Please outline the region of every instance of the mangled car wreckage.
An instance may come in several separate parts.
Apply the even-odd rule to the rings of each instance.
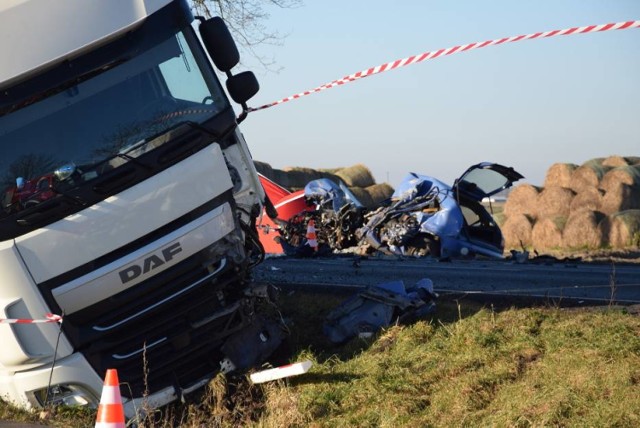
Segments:
[[[412,173],[407,176],[393,194],[390,203],[367,215],[366,224],[357,232],[365,251],[377,250],[388,254],[403,255],[430,255],[441,258],[480,255],[502,259],[504,244],[502,233],[491,215],[482,204],[482,200],[504,190],[523,177],[512,168],[493,163],[486,162],[472,166],[451,186],[431,177]]]
[[[300,204],[303,195],[308,206],[314,207],[285,218],[280,217],[277,229],[285,254],[297,256],[306,256],[357,247],[360,254],[372,254],[378,251],[385,254],[401,256],[431,256],[439,258],[484,256],[498,258],[503,258],[504,243],[503,236],[491,213],[487,211],[482,201],[508,188],[523,176],[510,167],[494,163],[484,162],[469,167],[451,186],[433,177],[412,173],[408,174],[389,199],[373,210],[365,208],[343,183],[337,184],[328,179],[314,180],[308,183],[304,190],[290,195],[288,201]],[[316,226],[319,247],[326,251],[312,252],[305,240],[308,223],[312,218]]]

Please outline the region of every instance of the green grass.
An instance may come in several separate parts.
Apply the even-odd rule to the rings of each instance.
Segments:
[[[510,309],[500,312],[466,306],[460,308],[462,317],[458,320],[458,307],[442,303],[442,311],[433,318],[407,326],[393,326],[350,358],[330,358],[319,362],[309,374],[268,388],[266,412],[256,425],[269,426],[412,426],[640,426],[640,319],[619,310],[593,311],[566,311],[554,308]],[[269,413],[271,400],[278,402],[285,396],[291,404],[289,412]],[[299,359],[309,357],[309,352],[302,352]]]
[[[362,427],[497,426],[501,427],[568,426],[640,426],[640,318],[621,309],[567,310],[556,308],[509,308],[499,311],[470,302],[463,303],[441,301],[433,317],[407,326],[392,326],[370,340],[355,339],[343,346],[330,346],[321,333],[322,318],[345,297],[333,294],[296,292],[282,297],[283,317],[290,323],[290,361],[313,360],[315,364],[308,374],[263,385],[251,385],[246,376],[230,377],[218,376],[202,394],[190,398],[190,402],[161,409],[155,422],[146,421],[145,426],[182,426],[331,427],[354,426]],[[55,426],[82,426],[86,420],[60,419],[54,418]],[[15,413],[6,413],[8,406],[1,405],[0,417],[15,419]]]

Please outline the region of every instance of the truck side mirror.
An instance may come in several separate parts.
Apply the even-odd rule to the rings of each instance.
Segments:
[[[232,99],[237,103],[243,105],[259,91],[259,84],[256,77],[252,71],[245,71],[229,77],[226,82],[227,89]]]
[[[202,21],[199,27],[200,34],[204,44],[212,60],[218,69],[227,74],[233,67],[239,63],[239,52],[235,43],[224,21],[219,17],[214,17],[207,20]]]

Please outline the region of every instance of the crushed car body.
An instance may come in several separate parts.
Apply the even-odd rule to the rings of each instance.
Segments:
[[[337,184],[329,179],[319,179],[310,181],[303,190],[291,193],[283,194],[283,188],[262,175],[260,179],[267,194],[271,198],[278,213],[277,219],[264,218],[261,227],[260,239],[266,251],[273,254],[283,253],[290,256],[304,257],[330,254],[333,251],[355,247],[359,243],[355,232],[363,224],[365,208],[343,183]],[[310,246],[308,240],[309,225],[312,220],[317,231],[317,250]]]
[[[523,176],[511,168],[494,163],[484,162],[471,167],[451,186],[433,177],[411,173],[407,175],[392,196],[390,204],[381,207],[366,216],[366,224],[356,232],[361,240],[361,250],[365,253],[380,251],[387,254],[419,256],[430,255],[443,259],[454,257],[470,257],[477,255],[499,258],[503,258],[504,242],[501,231],[491,215],[482,204],[481,200],[508,188]]]
[[[336,344],[343,343],[354,337],[367,338],[395,322],[406,323],[422,318],[435,310],[435,300],[437,296],[433,289],[433,282],[427,277],[417,282],[414,287],[406,288],[404,282],[399,280],[368,287],[354,295],[328,314],[323,325],[323,332],[330,341]]]
[[[338,251],[353,250],[364,256],[378,252],[389,255],[422,257],[429,255],[442,260],[480,255],[495,258],[503,258],[504,243],[502,233],[492,216],[482,204],[483,200],[510,187],[523,176],[511,168],[496,163],[485,162],[470,166],[451,186],[434,177],[413,173],[407,175],[389,199],[376,208],[365,208],[345,185],[325,178],[310,181],[303,190],[282,195],[287,191],[264,177],[261,178],[266,192],[274,202],[279,214],[276,220],[263,220],[260,238],[268,252],[300,257],[326,255]],[[317,233],[318,249],[314,250],[308,244],[306,236],[310,219],[314,222]]]

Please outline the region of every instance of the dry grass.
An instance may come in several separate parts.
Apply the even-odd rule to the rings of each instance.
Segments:
[[[189,398],[190,402],[162,408],[154,421],[147,421],[143,426],[164,427],[327,427],[350,426],[400,427],[426,426],[609,426],[632,427],[640,425],[640,318],[616,309],[566,311],[555,308],[506,309],[500,312],[469,301],[461,305],[441,299],[434,317],[406,326],[394,326],[367,340],[356,339],[340,347],[329,347],[320,334],[323,316],[344,298],[334,294],[298,292],[284,297],[287,310],[284,315],[292,325],[292,361],[313,359],[314,365],[308,374],[263,385],[251,385],[247,378],[218,376],[199,396]],[[92,426],[90,419],[56,418],[51,421],[53,426],[76,427]]]
[[[263,418],[258,426],[377,426],[382,427],[419,426],[636,426],[640,421],[640,319],[618,312],[565,312],[554,309],[523,309],[495,313],[486,309],[454,322],[436,319],[406,327],[393,327],[380,334],[367,350],[346,361],[331,359],[316,367],[307,379],[301,378],[289,385],[281,385],[279,390],[289,403],[296,402],[297,408],[288,407],[288,418],[294,422],[288,425],[284,419]]]

